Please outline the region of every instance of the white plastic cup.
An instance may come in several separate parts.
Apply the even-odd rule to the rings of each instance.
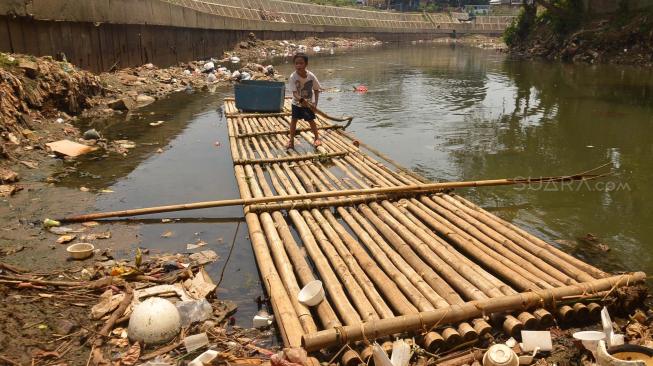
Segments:
[[[305,286],[301,290],[298,295],[298,301],[303,304],[307,306],[315,306],[319,304],[324,298],[325,294],[322,282],[318,280],[315,280],[310,282]]]
[[[509,347],[504,344],[495,344],[488,349],[483,358],[483,366],[519,366],[519,359],[513,350]]]

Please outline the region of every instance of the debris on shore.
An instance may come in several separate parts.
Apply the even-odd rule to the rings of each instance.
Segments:
[[[29,273],[25,269],[0,262],[0,292],[2,296],[2,308],[14,312],[14,317],[3,317],[0,357],[0,363],[75,365],[89,363],[93,365],[178,365],[180,360],[192,360],[202,356],[206,362],[217,357],[233,363],[259,364],[277,352],[264,340],[271,338],[268,331],[233,326],[231,316],[238,309],[233,302],[215,299],[216,285],[204,270],[204,266],[217,260],[217,254],[210,250],[188,255],[183,254],[150,256],[138,249],[135,258],[129,261],[114,259],[109,251],[97,251],[94,262],[84,261],[80,267],[48,273]],[[167,331],[164,336],[151,330],[156,326]],[[161,314],[158,307],[147,304],[158,303],[168,310]]]

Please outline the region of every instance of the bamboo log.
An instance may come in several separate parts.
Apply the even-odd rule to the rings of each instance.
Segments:
[[[574,313],[573,309],[572,307],[567,305],[562,305],[557,311],[558,316],[562,323],[568,323],[573,319]]]
[[[524,327],[523,323],[518,319],[508,314],[503,322],[502,327],[504,333],[512,337],[519,337]]]
[[[594,303],[590,303],[587,305],[589,312],[589,314],[590,318],[595,320],[600,318],[602,307],[600,304],[596,303],[592,302]]]
[[[548,311],[546,309],[540,308],[541,309],[536,309],[533,313],[533,314],[538,321],[539,324],[541,328],[547,328],[551,326],[555,323],[555,320],[552,314]]]
[[[600,278],[608,276],[606,273],[576,258],[548,243],[522,229],[517,226],[502,219],[490,213],[469,201],[459,196],[455,196],[456,199],[466,205],[480,212],[484,213],[486,217],[507,227],[515,231],[519,235],[541,248],[551,251],[554,255],[559,257],[572,264],[576,267],[587,273],[595,278]],[[586,282],[590,280],[582,280]],[[558,268],[562,270],[564,268]]]
[[[442,195],[444,199],[453,204],[488,227],[496,231],[505,237],[509,239],[542,260],[564,273],[578,281],[588,281],[594,279],[593,277],[580,270],[569,262],[565,260],[565,256],[560,256],[551,252],[549,249],[550,245],[546,243],[546,247],[538,246],[526,239],[515,231],[495,220],[493,216],[488,215],[465,204],[462,201],[448,195]]]
[[[489,324],[484,320],[480,318],[472,320],[472,322],[473,326],[477,333],[478,333],[479,337],[489,333],[492,329],[492,326]]]
[[[348,268],[344,261],[339,256],[313,218],[308,211],[303,211],[302,216],[315,237],[316,241],[325,254],[324,258],[328,258],[339,277],[347,289],[354,304],[357,308],[361,316],[364,320],[373,319],[378,319],[379,315],[376,310],[374,304],[378,300],[376,295],[370,300],[366,295],[370,295],[370,287],[373,289],[373,286],[362,286]],[[390,315],[386,317],[391,317],[392,312],[388,309]],[[315,248],[311,251],[316,252]],[[367,294],[365,289],[368,290]]]
[[[422,274],[425,281],[443,298],[450,304],[458,303],[462,300],[455,290],[449,286],[449,284],[433,271],[433,269],[420,258],[407,243],[402,240],[394,231],[375,215],[371,209],[365,205],[360,205],[359,208],[361,212],[377,230],[379,230],[397,252],[415,269]],[[350,213],[355,216],[359,213],[352,209]]]
[[[279,112],[277,113],[227,113],[226,116],[228,118],[253,118],[274,117],[279,117],[290,116],[292,112]]]
[[[286,253],[281,239],[277,231],[276,224],[269,213],[262,213],[259,217],[266,235],[268,242],[277,270],[289,296],[291,302],[306,333],[312,333],[318,330],[308,308],[299,302],[297,297],[300,290],[289,259]],[[255,179],[249,179],[251,190],[255,197],[261,197],[261,191]],[[255,166],[260,181],[265,182],[260,166]],[[273,194],[267,186],[262,186],[266,196]],[[244,167],[247,174],[253,174],[251,166],[248,165]]]
[[[423,338],[422,342],[421,342],[426,350],[432,353],[436,352],[443,349],[445,345],[444,338],[439,333],[435,332],[428,332]]]
[[[333,152],[335,153],[315,154],[308,154],[304,155],[283,157],[271,158],[250,159],[246,159],[234,160],[233,163],[234,165],[257,164],[268,164],[284,162],[291,162],[311,160],[325,159],[329,159],[335,157],[340,157],[345,156],[348,152]]]
[[[351,235],[347,232],[345,228],[341,226],[330,212],[325,211],[324,214],[329,223],[335,230],[343,242],[373,281],[388,301],[398,313],[403,314],[416,313],[418,309],[408,301],[399,288],[391,278],[378,267],[376,262],[372,258]],[[337,239],[332,239],[332,242],[337,242]],[[313,214],[317,217],[316,213]]]
[[[318,246],[315,238],[308,225],[298,210],[291,210],[289,214],[306,248],[317,267],[326,289],[339,311],[339,314],[345,319],[345,323],[349,324],[356,321],[350,318],[355,314],[358,319],[358,314],[349,302],[336,276]],[[358,295],[353,300],[364,315],[362,319],[369,319],[376,316],[371,306],[356,283],[347,276],[344,271],[341,271],[341,275],[346,277],[347,281],[343,281],[351,293]],[[294,175],[290,176],[290,180],[297,179]]]
[[[442,336],[445,341],[446,346],[450,348],[454,347],[462,342],[463,338],[457,330],[451,327],[446,327],[442,332]]]
[[[264,284],[271,297],[272,304],[275,311],[275,318],[280,332],[285,344],[292,347],[296,347],[300,344],[300,340],[302,333],[302,327],[277,272],[272,263],[272,259],[269,254],[266,242],[260,226],[259,220],[256,214],[246,212],[245,216],[252,244],[259,269],[264,280]],[[236,175],[241,195],[247,197],[249,193],[244,177],[245,175],[242,167],[236,167]]]
[[[264,136],[282,134],[289,134],[289,129],[276,129],[274,130],[265,130],[254,132],[244,133],[236,135],[237,138]],[[318,131],[319,130],[323,131],[328,130],[342,129],[344,127],[337,125],[333,125],[331,126],[324,126],[318,127]],[[295,132],[304,132],[311,131],[311,128],[297,128]]]
[[[470,224],[463,220],[444,208],[428,197],[421,197],[420,201],[437,214],[457,227],[458,233],[471,239],[474,247],[487,254],[487,258],[492,258],[496,261],[502,263],[510,268],[521,267],[517,264],[523,264],[524,259],[520,257],[499,243],[493,240],[476,229]],[[527,266],[520,274],[541,288],[563,285],[563,283],[557,280],[546,273],[533,266]]]
[[[504,295],[511,295],[517,293],[515,290],[488,272],[473,261],[459,252],[450,244],[445,240],[440,240],[440,237],[435,233],[426,225],[410,212],[406,207],[407,205],[412,204],[407,200],[403,200],[394,203],[395,207],[410,220],[427,234],[435,239],[440,241],[445,247],[449,251],[449,255],[453,256],[470,267],[481,276],[488,281],[495,287],[499,289]]]
[[[530,330],[532,329],[536,329],[538,325],[538,323],[537,318],[533,315],[527,312],[522,312],[518,314],[517,318],[523,325],[524,329]]]
[[[492,297],[504,295],[501,291],[495,287],[463,262],[458,260],[455,256],[451,256],[445,245],[441,243],[441,239],[437,240],[429,235],[423,230],[415,225],[406,217],[393,205],[387,201],[382,202],[383,210],[375,204],[370,204],[370,207],[375,208],[377,213],[383,212],[390,213],[392,217],[388,217],[386,222],[402,236],[406,241],[415,245],[414,249],[420,253],[423,258],[427,258],[431,260],[431,266],[441,272],[443,277],[447,278],[455,286],[463,286],[458,289],[461,293],[468,293],[469,299],[480,299],[486,296],[481,296],[476,292],[479,290],[485,295]],[[457,277],[463,278],[464,281],[453,280]],[[476,289],[469,289],[471,283]]]
[[[344,344],[362,339],[364,335],[371,339],[397,333],[421,328],[424,323],[428,325],[449,323],[481,316],[481,315],[513,310],[521,308],[526,309],[536,307],[543,303],[550,305],[558,299],[568,296],[592,295],[597,292],[634,284],[644,281],[647,276],[642,272],[636,272],[562,287],[544,290],[537,290],[499,298],[468,302],[463,305],[456,305],[449,308],[436,310],[415,315],[405,315],[390,319],[364,323],[359,326],[347,326],[337,329],[321,331],[311,335],[305,335],[302,339],[302,344],[307,351],[314,351],[331,345]]]
[[[541,257],[534,255],[525,249],[499,233],[484,225],[466,212],[443,198],[436,195],[431,198],[435,203],[448,210],[467,223],[465,231],[474,236],[481,241],[487,243],[493,243],[492,247],[500,249],[502,254],[507,251],[512,254],[508,257],[515,261],[519,262],[521,258],[535,267],[541,272],[534,273],[544,279],[551,278],[555,280],[548,282],[553,285],[559,285],[563,284],[567,285],[575,283],[573,279],[541,259]],[[541,276],[545,273],[545,277]]]
[[[450,239],[456,246],[469,254],[480,263],[483,263],[486,268],[489,268],[500,275],[506,281],[513,284],[522,290],[536,289],[540,287],[523,276],[525,270],[508,266],[505,262],[492,257],[477,247],[481,243],[476,243],[449,226],[446,225],[441,217],[417,200],[409,200],[412,204],[407,207],[410,211],[422,220],[426,224],[439,233]]]
[[[587,321],[589,318],[590,312],[587,306],[581,303],[577,303],[573,305],[574,315],[575,319],[582,322]]]

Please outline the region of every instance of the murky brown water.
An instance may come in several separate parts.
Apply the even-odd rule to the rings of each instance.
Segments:
[[[566,174],[587,170],[609,161],[615,174],[610,178],[588,184],[559,187],[511,187],[468,189],[459,192],[515,223],[608,270],[644,270],[653,274],[652,235],[653,159],[653,74],[650,70],[624,67],[563,65],[509,60],[502,54],[471,48],[429,45],[418,45],[311,59],[310,68],[321,80],[323,87],[342,90],[322,94],[320,107],[333,114],[353,114],[356,118],[349,129],[363,140],[409,167],[435,180],[468,180]],[[218,110],[229,88],[214,93],[180,94],[150,106],[128,121],[89,122],[113,138],[124,137],[135,141],[138,146],[127,158],[111,158],[81,163],[80,170],[86,174],[70,177],[64,184],[109,188],[116,192],[98,197],[97,209],[108,210],[184,202],[238,197],[227,140],[225,121]],[[176,224],[164,224],[157,220],[143,220],[139,245],[166,251],[185,251],[186,244],[201,239],[225,259],[242,213],[239,207],[151,216],[185,218]],[[226,270],[223,296],[240,301],[240,314],[248,319],[255,306],[251,299],[262,293],[244,222],[236,235],[236,248]],[[591,232],[612,249],[607,254],[577,239]],[[370,92],[361,95],[349,91],[355,85],[366,84]],[[224,263],[223,259],[209,270],[218,277]],[[162,127],[149,127],[148,122],[166,120]],[[172,238],[160,238],[167,229],[175,232]],[[281,65],[280,71],[290,73],[290,65]]]

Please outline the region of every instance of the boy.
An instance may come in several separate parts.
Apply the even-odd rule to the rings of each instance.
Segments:
[[[320,90],[320,85],[316,76],[311,72],[306,69],[308,62],[308,56],[303,53],[296,53],[292,59],[296,70],[291,75],[288,82],[288,86],[293,95],[292,108],[292,115],[290,129],[290,139],[286,147],[288,149],[293,149],[297,120],[302,119],[308,122],[315,137],[314,146],[317,147],[321,145],[315,121],[316,115],[310,107],[311,103],[316,108],[318,103]]]

